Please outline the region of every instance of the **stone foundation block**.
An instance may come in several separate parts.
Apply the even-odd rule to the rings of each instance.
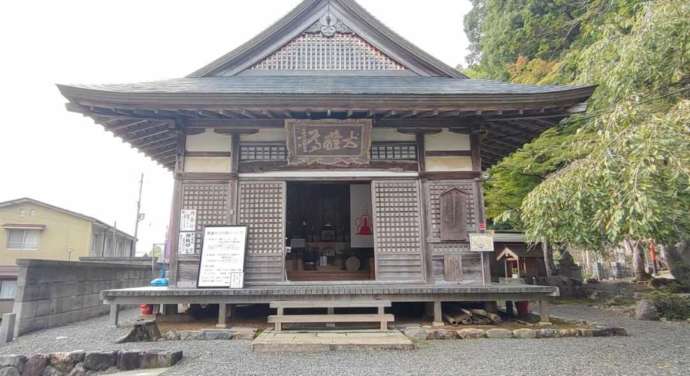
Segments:
[[[417,340],[426,340],[428,335],[427,330],[421,327],[409,327],[402,330],[403,334],[408,337]]]
[[[490,329],[486,331],[487,338],[498,339],[512,338],[512,331],[505,329],[496,328],[494,329]]]
[[[49,356],[45,354],[35,354],[28,358],[27,362],[25,363],[24,368],[22,374],[24,376],[40,376],[49,363]]]
[[[123,370],[132,370],[142,368],[142,351],[120,351],[117,356],[116,365],[118,369]]]
[[[77,363],[83,362],[85,355],[85,351],[75,351],[73,352],[63,352],[51,353],[49,356],[49,364],[54,368],[62,372],[67,373],[71,371]]]
[[[174,351],[174,352],[158,350],[150,350],[143,353],[142,357],[141,368],[165,368],[174,366],[178,362],[182,359],[183,353],[182,351]]]
[[[517,338],[535,338],[537,337],[537,333],[536,331],[532,329],[525,328],[523,329],[517,329],[512,332],[514,337]]]
[[[256,335],[257,331],[257,328],[243,327],[233,327],[229,329],[230,331],[233,335],[233,339],[246,340],[253,340]]]
[[[86,376],[88,372],[83,365],[83,363],[78,363],[67,376]]]
[[[19,376],[21,375],[18,370],[14,367],[6,367],[0,369],[0,376]]]
[[[557,329],[549,328],[541,328],[536,331],[537,333],[537,337],[540,338],[554,338],[559,336],[559,332]]]
[[[578,336],[578,329],[560,329],[559,332],[559,337],[574,337]]]
[[[26,356],[22,355],[16,355],[10,354],[12,355],[4,355],[0,356],[0,369],[5,368],[14,368],[20,373],[22,372],[24,367],[27,360]]]
[[[100,371],[104,371],[116,364],[117,356],[117,352],[91,352],[86,354],[84,362],[84,366],[87,370]]]
[[[486,333],[484,330],[480,329],[473,328],[470,328],[466,329],[461,329],[457,331],[459,338],[464,339],[475,339],[482,338],[486,337]]]
[[[457,331],[442,329],[435,328],[428,331],[427,339],[438,340],[443,340],[459,338],[458,337]]]
[[[214,329],[216,330],[210,329],[212,330],[203,330],[201,334],[205,340],[229,340],[233,339],[233,332],[230,330]]]

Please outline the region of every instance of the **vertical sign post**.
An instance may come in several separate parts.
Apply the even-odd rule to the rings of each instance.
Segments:
[[[480,258],[482,274],[482,278],[483,286],[486,286],[485,268],[483,256],[485,252],[494,252],[494,244],[493,235],[488,233],[469,233],[470,239],[470,251],[480,253]]]

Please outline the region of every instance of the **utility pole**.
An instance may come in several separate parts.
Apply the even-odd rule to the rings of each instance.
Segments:
[[[112,230],[111,252],[111,254],[107,257],[113,257],[117,256],[116,251],[117,253],[116,233],[117,229],[117,221],[115,221]]]
[[[144,174],[142,173],[140,178],[139,187],[139,192],[137,204],[137,209],[135,225],[134,234],[135,239],[134,248],[134,254],[129,256],[136,256],[136,250],[138,242],[138,234],[139,224],[142,219],[143,221],[143,216],[141,212],[141,204],[142,192],[143,188]]]

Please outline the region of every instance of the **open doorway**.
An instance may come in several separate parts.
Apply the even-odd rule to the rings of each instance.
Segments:
[[[375,279],[374,266],[373,224],[371,214],[371,185],[367,183],[329,182],[289,182],[287,187],[286,223],[287,245],[290,250],[286,258],[286,268],[288,280],[293,281],[358,281]]]

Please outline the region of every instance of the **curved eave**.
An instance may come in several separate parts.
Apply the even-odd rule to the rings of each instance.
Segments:
[[[415,122],[416,126],[429,127],[481,127],[485,131],[481,146],[483,167],[487,168],[513,152],[574,112],[583,111],[583,105],[596,87],[579,87],[541,93],[445,94],[347,94],[213,93],[191,92],[178,93],[162,92],[127,92],[102,90],[74,86],[58,85],[61,92],[69,101],[67,109],[87,116],[168,169],[174,169],[179,142],[179,121],[214,122],[219,121],[234,125],[248,119],[252,121],[270,121],[274,127],[286,118],[364,117],[377,119],[377,123],[385,122],[397,124]]]
[[[531,108],[562,104],[576,104],[586,101],[591,95],[595,87],[590,86],[538,93],[499,93],[425,94],[351,93],[308,93],[304,94],[286,93],[218,93],[196,92],[126,92],[102,90],[64,85],[58,85],[59,90],[68,100],[84,105],[106,105],[130,107],[169,108],[191,107],[202,109],[244,107],[250,108],[267,107],[295,107],[316,106],[342,108],[346,107],[359,108],[382,106],[404,110],[415,108],[471,109],[498,109]]]

